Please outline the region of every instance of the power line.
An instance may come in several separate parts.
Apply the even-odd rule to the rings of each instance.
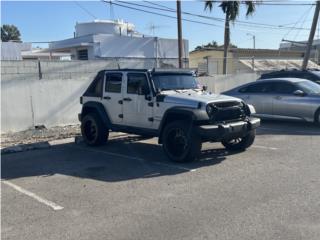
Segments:
[[[304,16],[308,16],[313,6],[312,6],[309,8],[304,12],[303,13],[297,21],[295,22],[293,27],[289,29],[287,33],[283,36],[283,39],[286,38],[296,25],[302,20]]]
[[[251,1],[259,5],[263,5],[280,6],[304,6],[317,5],[313,3],[301,3],[286,1],[288,2],[281,1],[283,2],[276,1],[272,1],[259,0],[255,1]],[[218,0],[214,1],[211,2],[220,3],[224,1],[222,0],[218,1]],[[247,3],[241,2],[239,3],[241,4],[245,4]]]
[[[76,1],[73,2],[77,5],[84,11],[89,15],[95,19],[96,19],[98,18],[87,9],[81,5],[79,5],[81,4]]]
[[[168,15],[155,12],[150,11],[128,6],[113,2],[112,4],[118,6],[134,10],[146,13],[152,14],[169,18],[171,18],[176,20],[177,18],[173,16]],[[205,22],[204,22],[193,20],[182,18],[183,22],[184,21],[195,23],[211,26],[218,27],[224,27],[217,25]],[[108,3],[106,2],[102,0],[104,3]]]
[[[311,10],[313,7],[313,5],[305,16],[304,18],[301,22],[300,26],[302,27],[305,23],[306,20],[309,15]],[[300,31],[299,29],[293,39],[295,41],[298,36],[300,32]]]
[[[117,3],[113,2],[112,4],[116,5],[117,6],[138,11],[155,15],[169,18],[174,19],[176,20],[177,18],[173,16],[169,15],[142,9],[137,7],[151,8],[152,9],[175,13],[176,10],[162,5],[162,6],[162,8],[156,7],[152,7],[152,8],[148,6],[130,2],[117,1]],[[307,28],[285,27],[261,23],[257,23],[241,21],[236,21],[238,24],[244,26],[254,28],[260,28],[276,30],[291,29],[292,29],[311,30]],[[224,28],[224,26],[214,24],[206,22],[194,20],[190,19],[182,18],[183,21],[195,23],[210,26]],[[215,18],[197,14],[195,14],[187,12],[183,12],[181,13],[191,15],[193,16],[200,17],[208,19],[215,20],[220,22],[224,22],[224,19]],[[101,0],[102,2],[107,3],[109,2],[102,0]],[[149,2],[149,4],[154,4],[151,2]],[[156,4],[160,6],[161,6],[160,4]],[[130,5],[132,6],[127,6]]]
[[[275,25],[263,23],[252,22],[236,20],[235,22],[241,25],[249,27],[254,27],[276,29],[292,29],[292,27],[286,27],[282,25]],[[122,2],[120,3],[130,5],[147,8],[151,8],[155,10],[170,12],[174,13],[176,10],[160,4],[151,2],[149,1],[143,1],[149,4],[157,6],[158,7],[151,7],[144,5],[136,3],[128,2],[126,2],[119,0],[116,2]],[[193,16],[206,19],[208,20],[212,20],[216,21],[223,22],[226,20],[222,18],[211,17],[203,15],[182,11],[182,14]],[[305,29],[297,28],[296,28],[298,30],[310,30],[306,28]]]

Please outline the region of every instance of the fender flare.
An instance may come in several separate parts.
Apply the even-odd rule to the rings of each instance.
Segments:
[[[163,131],[165,127],[168,123],[176,120],[183,119],[184,121],[188,121],[190,125],[192,125],[197,121],[205,120],[209,120],[209,118],[206,112],[202,109],[197,109],[189,107],[173,107],[168,109],[167,109],[164,114],[160,123],[158,131],[159,133],[159,137],[158,142],[162,144],[162,137]]]
[[[109,117],[102,103],[98,102],[89,101],[89,102],[84,103],[82,109],[81,114],[81,118],[82,118],[87,114],[91,112],[93,112],[97,113],[105,125],[109,128],[111,128],[111,124],[112,125]]]

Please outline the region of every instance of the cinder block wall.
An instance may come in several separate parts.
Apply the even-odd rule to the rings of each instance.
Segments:
[[[201,77],[197,78],[202,85],[206,85],[208,87],[208,91],[210,91],[214,93],[220,93],[227,90],[231,89],[240,85],[254,81],[260,77],[261,76],[255,73],[240,73],[242,74],[222,75],[217,75],[209,77]]]
[[[141,60],[133,59],[131,60],[121,60],[117,61],[113,60],[73,61],[41,61],[39,66],[39,61],[1,61],[1,133],[21,131],[39,125],[44,125],[48,127],[78,123],[77,115],[81,109],[79,98],[100,69],[118,69],[118,64],[123,68],[151,68],[155,65],[153,60]],[[219,92],[240,84],[256,79],[255,75],[247,74],[234,76],[219,76],[207,78],[199,78],[202,83],[208,86],[210,91]],[[165,61],[170,63],[170,59]]]

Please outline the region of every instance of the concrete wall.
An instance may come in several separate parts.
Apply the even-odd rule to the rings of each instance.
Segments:
[[[203,85],[205,85],[208,87],[208,91],[210,91],[214,93],[220,93],[224,91],[228,90],[240,85],[254,81],[259,78],[259,75],[255,73],[241,73],[243,74],[222,75],[218,75],[210,77],[198,77],[199,82]]]
[[[99,70],[117,68],[117,62],[112,60],[96,61],[40,61],[40,71],[38,61],[1,61],[1,132],[20,131],[39,125],[44,125],[47,127],[62,125],[74,124],[78,123],[77,115],[80,111],[79,98],[92,80]],[[209,86],[209,90],[213,92],[219,92],[225,90],[242,83],[254,80],[257,76],[250,74],[243,75],[207,77],[199,78],[202,83]],[[152,68],[154,63],[146,60],[139,61],[135,60],[120,60],[120,67],[141,68]]]

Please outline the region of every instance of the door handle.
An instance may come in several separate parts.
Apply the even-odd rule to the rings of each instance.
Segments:
[[[132,99],[130,98],[124,98],[123,101],[132,101]]]
[[[283,98],[280,96],[276,96],[275,99],[280,100]]]
[[[112,98],[108,96],[104,96],[106,97],[103,97],[103,99],[110,100]]]

